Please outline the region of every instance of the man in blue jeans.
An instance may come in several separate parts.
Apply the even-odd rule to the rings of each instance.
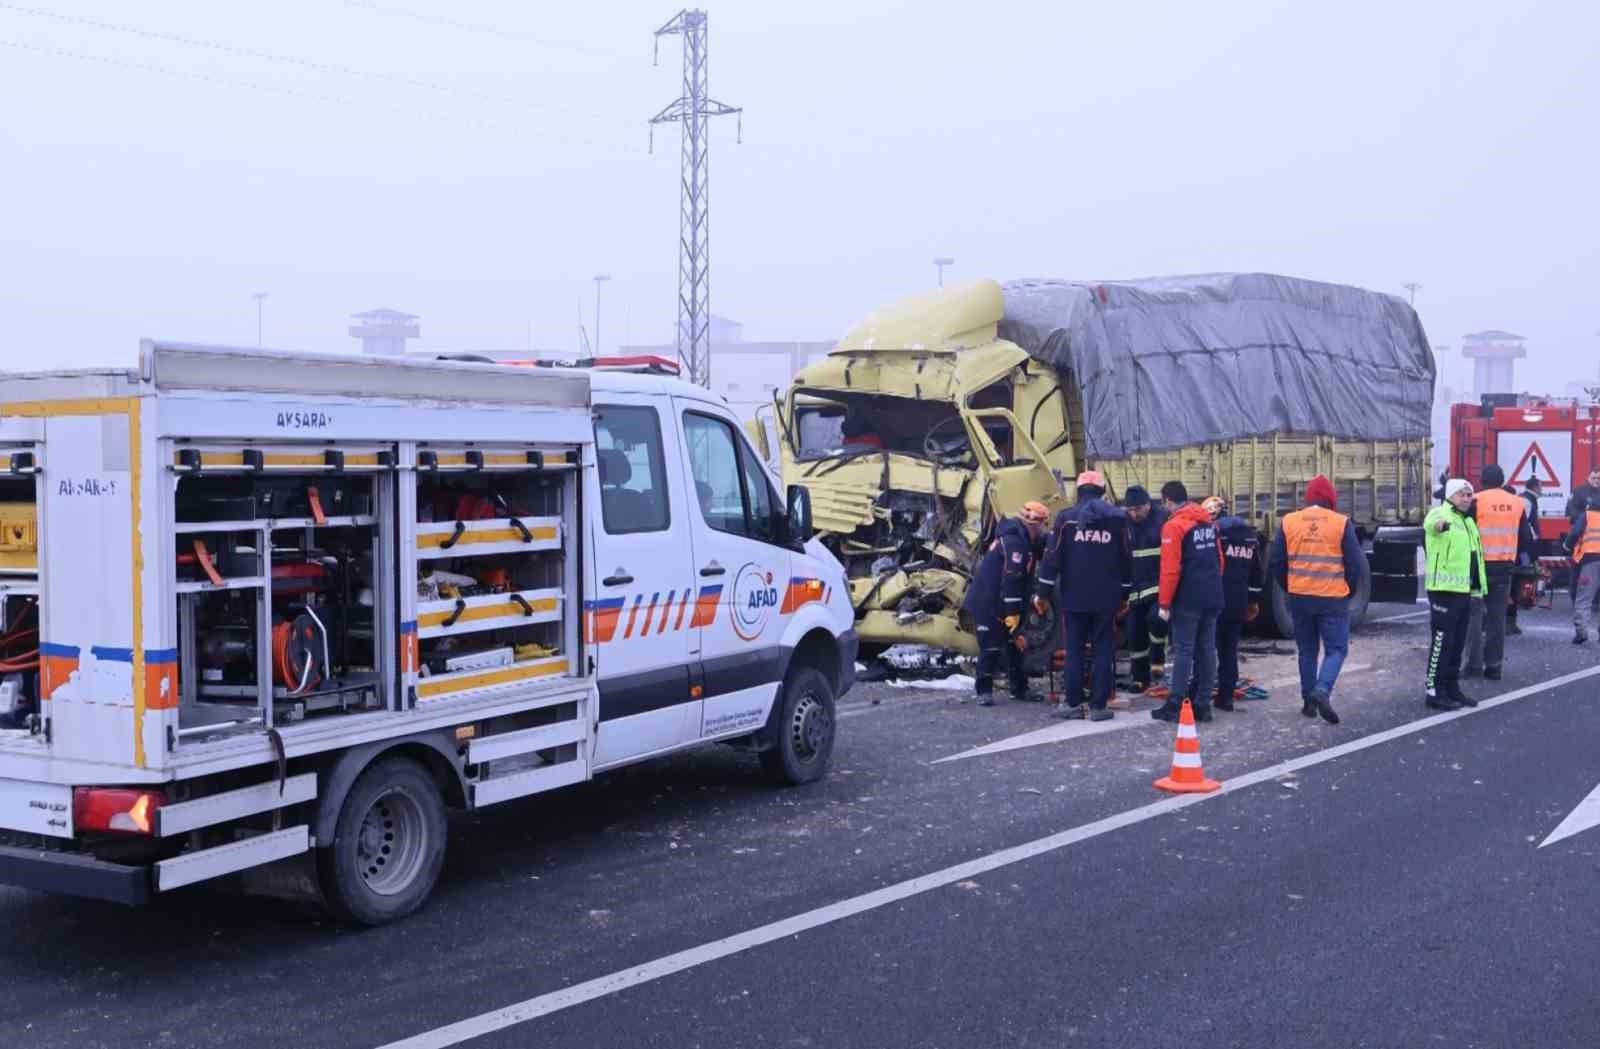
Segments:
[[[1329,479],[1319,473],[1306,487],[1306,507],[1285,516],[1272,542],[1268,565],[1273,577],[1287,592],[1298,654],[1304,717],[1321,717],[1332,725],[1341,721],[1331,704],[1331,694],[1349,648],[1349,599],[1360,584],[1365,561],[1352,521],[1336,511],[1337,493]]]
[[[1224,606],[1223,553],[1215,523],[1205,509],[1190,501],[1185,485],[1173,480],[1162,486],[1162,500],[1171,512],[1162,530],[1160,563],[1159,616],[1170,625],[1169,699],[1150,714],[1157,720],[1178,721],[1187,682],[1193,681],[1194,714],[1197,721],[1212,721],[1211,705],[1217,670],[1216,630],[1218,618]]]

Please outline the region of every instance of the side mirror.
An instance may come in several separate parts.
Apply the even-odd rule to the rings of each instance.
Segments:
[[[789,540],[797,544],[803,544],[811,539],[814,534],[811,499],[808,489],[802,485],[791,485],[787,488],[786,533]]]

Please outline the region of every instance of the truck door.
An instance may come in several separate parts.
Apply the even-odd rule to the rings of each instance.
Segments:
[[[698,628],[704,693],[704,737],[720,737],[761,727],[779,687],[786,662],[781,642],[788,617],[784,600],[790,584],[791,553],[779,543],[781,501],[758,457],[730,417],[700,402],[678,398],[678,417],[688,479],[696,495],[690,514],[696,586],[694,625]]]
[[[677,427],[667,413],[672,401],[643,395],[598,395],[594,409],[597,468],[589,483],[589,525],[589,591],[585,605],[585,641],[596,662],[599,693],[599,719],[594,766],[599,769],[699,738],[702,704],[691,688],[691,669],[697,658],[698,632],[693,626],[695,581],[689,547],[690,502],[684,482]]]

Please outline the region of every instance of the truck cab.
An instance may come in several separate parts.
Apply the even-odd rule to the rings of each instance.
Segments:
[[[894,644],[913,643],[970,655],[976,652],[973,634],[958,621],[970,565],[997,516],[1011,513],[1031,499],[1057,510],[1068,502],[1066,483],[1078,470],[1071,382],[996,334],[1005,307],[999,285],[987,281],[901,302],[870,317],[843,339],[826,358],[800,371],[774,407],[780,444],[775,452],[785,478],[811,491],[816,526],[847,570],[863,651],[875,656]]]

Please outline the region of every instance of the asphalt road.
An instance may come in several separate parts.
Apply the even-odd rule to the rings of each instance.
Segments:
[[[444,881],[427,911],[389,929],[349,930],[282,902],[194,890],[141,910],[0,890],[8,992],[0,1006],[9,1046],[718,1046],[1411,1046],[1600,1045],[1600,1005],[1590,987],[1600,951],[1594,896],[1600,829],[1537,847],[1600,782],[1600,674],[1541,689],[1538,684],[1594,668],[1600,649],[1571,647],[1557,611],[1524,616],[1528,634],[1511,642],[1505,681],[1471,683],[1475,695],[1519,697],[1465,716],[1421,721],[1422,617],[1384,623],[1359,636],[1335,701],[1345,719],[1338,728],[1300,718],[1296,688],[1279,685],[1288,657],[1262,654],[1244,670],[1273,686],[1273,698],[1201,728],[1207,771],[1231,787],[1198,803],[1165,801],[1149,784],[1171,760],[1171,730],[1134,710],[1108,724],[1056,726],[1034,705],[977,708],[949,690],[870,686],[843,701],[834,775],[812,788],[782,792],[761,785],[751,758],[717,747],[627,770],[583,787],[455,820]],[[957,757],[1025,737],[1032,745]]]

